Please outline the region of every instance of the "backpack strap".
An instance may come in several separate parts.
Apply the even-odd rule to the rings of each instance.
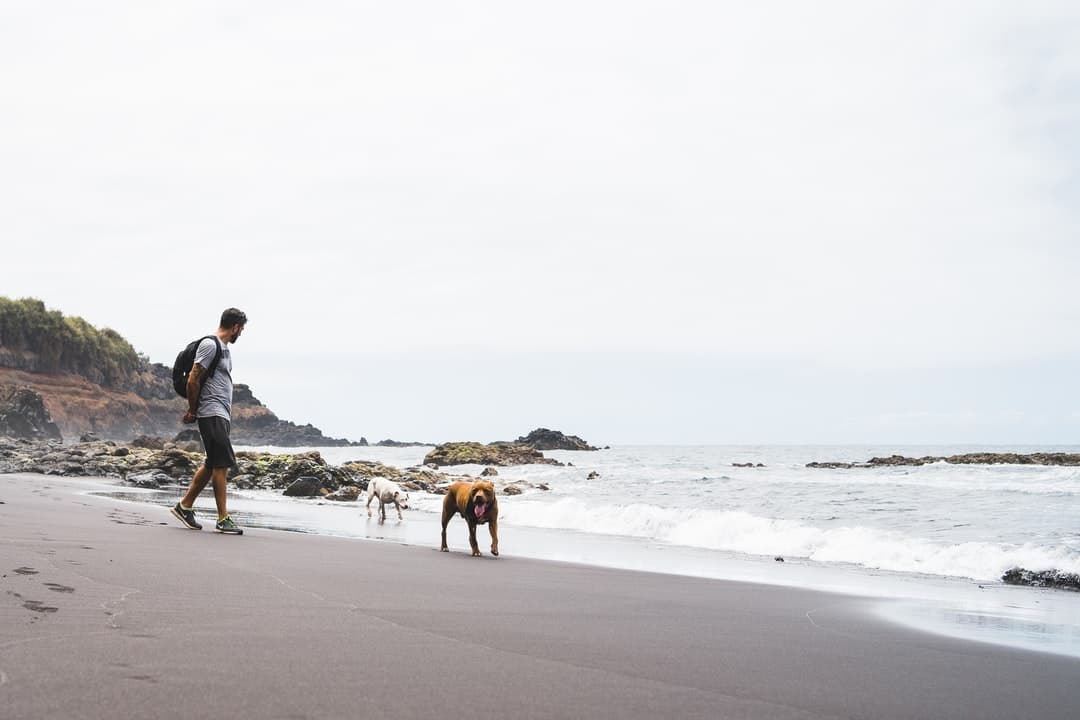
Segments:
[[[211,377],[214,373],[218,365],[222,355],[222,346],[219,338],[215,335],[210,335],[203,339],[209,338],[214,340],[216,347],[216,352],[207,370],[207,378]]]

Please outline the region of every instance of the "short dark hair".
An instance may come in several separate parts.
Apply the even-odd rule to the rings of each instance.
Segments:
[[[222,313],[219,327],[228,328],[237,324],[246,325],[247,317],[245,313],[236,308],[228,308]]]

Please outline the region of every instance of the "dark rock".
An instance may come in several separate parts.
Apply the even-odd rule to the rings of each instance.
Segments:
[[[80,436],[79,442],[83,443],[94,442],[99,440],[98,436],[92,432],[87,432]]]
[[[505,495],[514,496],[522,494],[525,491],[518,485],[514,484],[510,484],[503,488],[503,494]]]
[[[785,559],[781,556],[777,556],[773,559],[777,562],[785,562]]]
[[[156,488],[172,483],[172,478],[168,475],[159,471],[146,471],[148,472],[135,473],[128,476],[125,481],[128,484],[145,488]]]
[[[407,441],[397,441],[390,439],[385,439],[375,443],[376,446],[401,448],[412,447],[434,446],[434,443]]]
[[[139,435],[129,442],[131,446],[155,450],[164,450],[165,442],[164,438],[143,435]]]
[[[599,449],[592,446],[577,436],[568,436],[558,431],[550,430],[546,428],[539,428],[526,435],[517,439],[514,444],[525,445],[541,451],[548,450],[595,451]]]
[[[131,446],[116,447],[111,441],[87,443],[67,448],[55,441],[33,441],[0,437],[0,473],[17,472],[75,476],[110,477],[149,487],[188,481],[203,461],[203,456],[169,443],[163,451]],[[335,494],[332,500],[348,500],[353,492],[365,492],[370,477],[387,477],[408,490],[444,494],[446,486],[461,476],[449,476],[425,467],[415,467],[404,470],[372,461],[353,461],[340,466],[329,465],[317,451],[292,455],[274,455],[267,453],[239,452],[230,485],[242,489],[289,490],[290,494],[306,497]],[[350,485],[357,490],[343,489]]]
[[[53,421],[41,395],[31,387],[23,385],[0,385],[0,435],[31,440],[61,440],[61,433],[58,427]]]
[[[351,485],[347,485],[325,496],[327,500],[336,501],[356,501],[359,497],[361,493],[361,489],[357,486]]]
[[[427,492],[433,492],[439,483],[447,482],[447,476],[443,474],[426,469],[416,471],[412,471],[402,474],[401,479],[398,481],[401,486],[411,490],[415,488]]]
[[[1080,466],[1080,454],[1062,453],[1034,453],[1028,454],[1006,453],[971,453],[951,456],[926,456],[918,458],[895,455],[884,457],[874,457],[864,463],[832,462],[811,462],[805,466],[812,468],[838,469],[901,466],[919,466],[941,462],[952,464],[975,464],[982,465],[1005,464],[1055,466]]]
[[[1006,584],[1053,588],[1080,591],[1080,575],[1073,573],[1068,573],[1056,570],[1033,571],[1017,567],[1008,570],[1002,575],[1002,579]]]
[[[303,476],[298,478],[286,487],[283,494],[286,496],[299,497],[310,497],[318,495],[320,490],[324,488],[321,478],[310,476]]]
[[[472,464],[501,466],[533,464],[563,465],[554,459],[545,458],[541,452],[531,447],[517,444],[494,443],[487,445],[474,442],[455,442],[440,445],[426,455],[423,462],[437,466]]]
[[[486,467],[480,474],[481,477],[490,477],[497,476],[498,472],[495,468],[491,467]]]
[[[935,463],[943,459],[943,458],[927,456],[920,458],[912,458],[899,455],[892,455],[887,457],[874,457],[869,460],[867,464],[871,466],[918,466]]]
[[[236,475],[229,480],[229,484],[236,489],[253,489],[258,487],[255,481],[255,477],[249,474],[242,473]]]
[[[600,474],[596,471],[592,471],[588,473],[587,479],[591,480],[601,478]]]
[[[203,459],[189,452],[174,447],[161,451],[157,458],[158,467],[164,472],[175,478],[182,478],[193,475],[198,466],[203,464]]]
[[[1080,466],[1080,454],[1068,453],[1035,453],[1027,454],[1005,453],[972,453],[970,454],[956,455],[944,458],[945,462],[952,464],[1010,464],[1056,466]]]

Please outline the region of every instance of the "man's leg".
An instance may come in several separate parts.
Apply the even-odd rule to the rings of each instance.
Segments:
[[[211,474],[211,478],[217,509],[219,521],[225,518],[228,514],[226,504],[226,483],[228,468],[214,468]]]
[[[195,502],[211,478],[211,470],[203,464],[196,472],[186,494],[181,502],[182,507],[189,509],[193,507]]]
[[[198,469],[193,477],[186,495],[177,505],[171,508],[170,512],[188,528],[198,530],[202,527],[198,522],[193,511],[193,505],[211,477],[211,470],[204,465]]]
[[[226,481],[229,467],[213,468],[211,477],[218,513],[218,520],[215,526],[216,532],[235,535],[243,535],[243,530],[229,517],[226,505]]]

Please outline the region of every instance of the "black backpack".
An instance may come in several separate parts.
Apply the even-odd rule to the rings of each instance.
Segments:
[[[198,347],[202,341],[209,338],[214,340],[216,345],[216,352],[204,377],[203,381],[213,375],[222,355],[222,349],[220,339],[213,335],[209,335],[193,341],[186,346],[177,356],[172,369],[173,388],[182,397],[187,397],[186,388],[189,374],[193,366]]]

